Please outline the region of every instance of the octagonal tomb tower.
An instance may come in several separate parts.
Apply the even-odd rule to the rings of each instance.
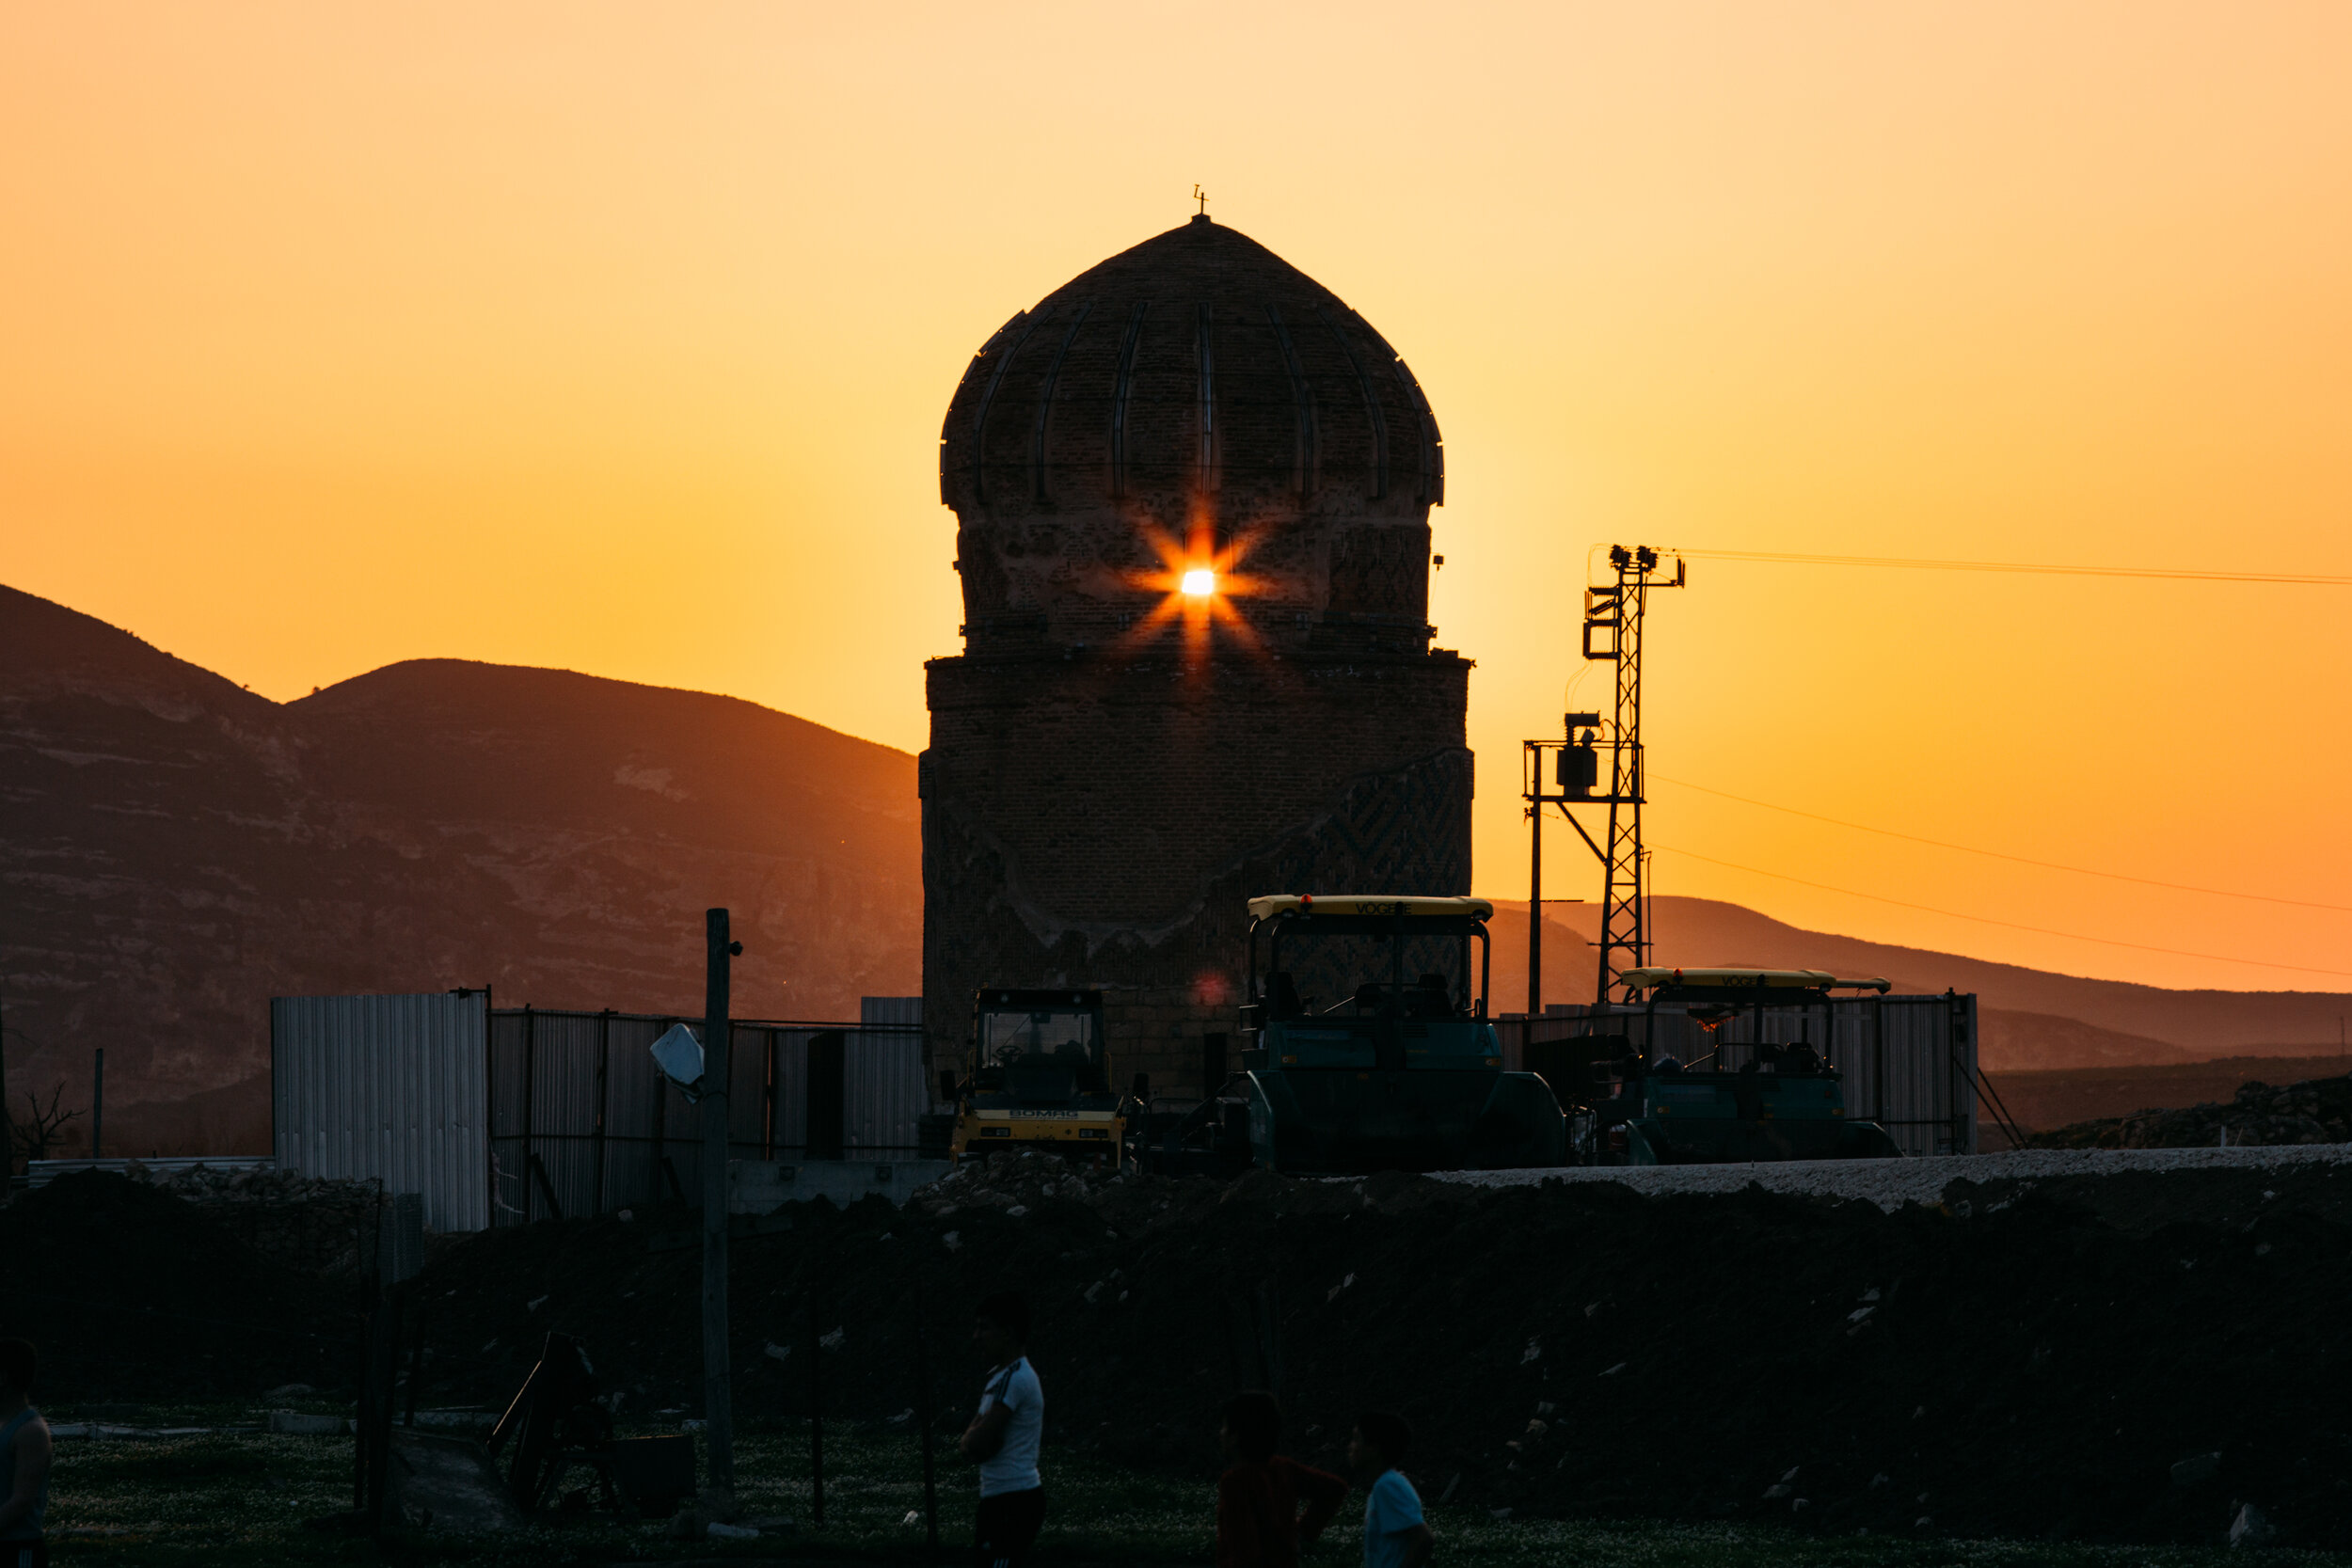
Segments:
[[[940,441],[941,499],[957,513],[965,652],[927,665],[931,742],[922,758],[927,1045],[935,1068],[958,1061],[979,986],[1104,987],[1118,1071],[1148,1070],[1160,1093],[1199,1089],[1206,1037],[1230,1032],[1246,966],[1247,897],[1263,892],[1468,893],[1472,769],[1464,736],[1468,659],[1435,646],[1427,614],[1431,506],[1443,500],[1442,446],[1434,415],[1406,363],[1370,325],[1328,291],[1239,232],[1200,216],[1094,266],[999,328],[977,353],[952,397]]]

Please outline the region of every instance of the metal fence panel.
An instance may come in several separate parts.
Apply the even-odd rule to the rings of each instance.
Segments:
[[[872,1028],[860,1031],[849,1058],[845,1090],[845,1158],[890,1160],[913,1156],[917,1119],[930,1108],[924,1079],[923,1038],[919,1024],[912,1028]]]
[[[681,1020],[667,1016],[526,1010],[500,1010],[490,1015],[491,1167],[496,1183],[495,1224],[519,1224],[541,1218],[605,1212],[656,1201],[701,1202],[701,1110],[663,1078],[649,1053],[652,1042]],[[844,1158],[885,1164],[918,1153],[917,1118],[927,1109],[919,1011],[912,1023],[892,1018],[921,999],[874,998],[866,1011],[880,1021],[867,1024],[736,1021],[731,1023],[728,1119],[730,1159],[799,1161],[806,1158],[808,1054],[811,1038],[831,1032],[844,1037]]]
[[[271,1002],[272,1085],[275,1155],[280,1167],[318,1177],[381,1180],[387,1191],[423,1194],[426,1223],[441,1232],[479,1230],[488,1226],[489,1087],[485,1059],[487,996],[477,994],[276,997]]]
[[[691,1202],[699,1200],[699,1121],[692,1108],[665,1080],[649,1053],[652,1043],[679,1020],[661,1016],[524,1009],[494,1011],[490,1022],[493,1112],[490,1158],[496,1184],[496,1224],[604,1212],[673,1196]]]

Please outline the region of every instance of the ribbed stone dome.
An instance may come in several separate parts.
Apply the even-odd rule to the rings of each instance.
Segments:
[[[957,512],[969,637],[996,631],[1068,643],[1112,636],[1166,592],[1147,581],[1168,564],[1170,546],[1236,562],[1251,586],[1232,608],[1263,631],[1299,632],[1334,610],[1340,620],[1422,624],[1426,618],[1427,508],[1443,500],[1442,451],[1436,420],[1413,375],[1382,336],[1330,292],[1241,233],[1200,216],[1089,269],[1001,327],[977,352],[953,396],[941,436],[941,499]]]

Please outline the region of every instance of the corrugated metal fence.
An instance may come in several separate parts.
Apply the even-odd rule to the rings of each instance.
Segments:
[[[652,1042],[680,1021],[701,1033],[698,1021],[654,1015],[523,1009],[494,1011],[489,1020],[491,1224],[610,1212],[660,1199],[697,1202],[701,1190],[701,1112],[663,1078],[649,1053]],[[916,1156],[918,1117],[929,1108],[923,1078],[921,1023],[894,1020],[890,1006],[909,999],[875,998],[865,1010],[871,1023],[736,1021],[731,1027],[729,1120],[730,1158],[775,1161],[823,1159],[889,1162]],[[809,1140],[812,1065],[820,1089],[838,1085],[838,1144],[820,1113],[817,1145]]]
[[[661,1076],[647,1049],[678,1018],[613,1012],[491,1009],[480,991],[465,994],[276,998],[272,1003],[274,1147],[279,1165],[310,1175],[382,1180],[387,1191],[423,1193],[427,1225],[442,1232],[599,1212],[666,1198],[700,1201],[701,1112]],[[773,1161],[913,1159],[918,1151],[917,1118],[930,1108],[923,1078],[920,998],[867,998],[860,1023],[738,1021],[731,1025],[730,1157]],[[809,1142],[811,1066],[819,1086],[818,1143]]]
[[[1711,1034],[1677,1006],[1661,1006],[1655,1014],[1652,1056],[1671,1053],[1688,1065],[1737,1070],[1754,1057],[1756,1041],[1807,1041],[1844,1073],[1849,1115],[1881,1122],[1907,1155],[1978,1152],[1977,1004],[1973,994],[1836,998],[1818,1006],[1741,1009]],[[1510,1068],[1524,1063],[1526,1043],[1565,1039],[1589,1033],[1624,1034],[1641,1048],[1653,1022],[1647,1010],[1617,1008],[1597,1017],[1581,1007],[1565,1012],[1497,1021]]]
[[[383,1180],[386,1191],[422,1193],[428,1226],[442,1232],[599,1212],[666,1198],[693,1202],[701,1192],[700,1111],[661,1077],[647,1048],[680,1019],[648,1014],[500,1009],[474,994],[279,998],[271,1003],[276,1157],[282,1167],[318,1176]],[[1847,998],[1807,1006],[1741,1010],[1711,1035],[1675,1006],[1586,1018],[1584,1011],[1497,1021],[1510,1067],[1526,1062],[1528,1045],[1591,1033],[1624,1034],[1692,1065],[1743,1066],[1758,1041],[1809,1040],[1845,1072],[1850,1113],[1880,1121],[1910,1155],[1977,1151],[1976,998],[1950,995]],[[918,1156],[918,1117],[930,1107],[923,1072],[920,998],[866,998],[859,1023],[737,1021],[731,1027],[730,1157],[791,1162],[831,1159],[890,1163]]]
[[[488,1106],[484,1064],[487,997],[457,994],[273,998],[271,1007],[274,1151],[280,1167],[317,1177],[382,1180],[387,1191],[423,1194],[426,1224],[442,1231],[480,1230],[488,1223]]]

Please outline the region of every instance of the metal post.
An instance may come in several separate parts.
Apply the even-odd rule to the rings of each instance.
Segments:
[[[771,1029],[764,1032],[763,1063],[764,1081],[763,1087],[762,1160],[774,1160],[774,1136],[779,1087],[778,1079],[778,1033]]]
[[[652,1095],[650,1160],[647,1173],[646,1202],[657,1203],[661,1200],[664,1165],[666,1158],[666,1121],[668,1111],[668,1098],[664,1089],[664,1078],[658,1072],[649,1076]],[[664,1020],[664,1032],[673,1020]]]
[[[1873,1071],[1876,1106],[1873,1118],[1883,1125],[1887,1117],[1887,1078],[1884,1000],[1883,995],[1873,995],[1870,1000],[1873,1055]]]
[[[410,1362],[405,1396],[405,1408],[403,1425],[412,1430],[415,1426],[421,1387],[423,1381],[426,1346],[424,1315],[426,1303],[421,1293],[416,1298],[414,1347]]]
[[[1531,887],[1529,906],[1530,927],[1528,968],[1528,996],[1527,1012],[1531,1021],[1542,1013],[1541,988],[1542,859],[1541,854],[1541,751],[1534,751],[1535,798],[1528,809],[1531,827]]]
[[[0,1004],[0,1196],[5,1196],[12,1187],[14,1169],[15,1147],[12,1118],[8,1110],[7,1085],[5,1063],[7,1031],[4,1004]]]
[[[819,1308],[816,1294],[812,1291],[808,1305],[808,1387],[809,1395],[813,1526],[822,1528],[824,1514],[824,1468],[821,1362],[822,1348]]]
[[[594,1137],[593,1214],[605,1213],[606,1164],[606,1148],[609,1099],[610,1034],[612,1011],[609,1006],[599,1014],[598,1056],[596,1078],[596,1105]]]
[[[495,1227],[498,1222],[498,1169],[495,1150],[499,1114],[498,1029],[489,987],[484,989],[483,1084],[485,1113],[485,1139],[490,1152],[483,1166],[485,1190],[485,1224]],[[272,1091],[272,1148],[276,1150],[276,1116],[277,1095]],[[276,1060],[276,1009],[272,1007],[272,1061]]]
[[[1954,1027],[1954,990],[1947,988],[1945,1029],[1947,1038],[1947,1091],[1950,1125],[1946,1132],[1950,1153],[1957,1154],[1968,1152],[1961,1147],[1960,1126],[1963,1100],[1962,1072],[1957,1031]]]
[[[103,1158],[103,1072],[104,1063],[104,1048],[96,1048],[94,1062],[92,1124],[91,1131],[91,1157],[93,1161]]]
[[[936,1416],[926,1328],[919,1323],[916,1330],[917,1413],[921,1430],[921,1455],[924,1487],[927,1552],[935,1558],[939,1544],[934,1451]]]
[[[534,1014],[531,1005],[527,1003],[523,1011],[524,1037],[524,1060],[521,1132],[521,1158],[518,1164],[518,1175],[522,1181],[525,1202],[522,1208],[523,1222],[527,1225],[533,1219],[533,1190],[531,1180],[532,1138],[535,1085],[535,1045]]]
[[[703,1316],[706,1432],[709,1482],[714,1490],[731,1494],[733,1482],[728,1296],[728,1124],[730,1052],[730,958],[737,946],[730,940],[728,910],[719,907],[707,911],[707,973],[702,1101],[704,1234]]]
[[[364,1452],[362,1513],[364,1526],[371,1534],[381,1533],[387,1522],[394,1392],[405,1289],[397,1286],[383,1291],[370,1319],[367,1387],[361,1392],[362,1432],[356,1446]]]

